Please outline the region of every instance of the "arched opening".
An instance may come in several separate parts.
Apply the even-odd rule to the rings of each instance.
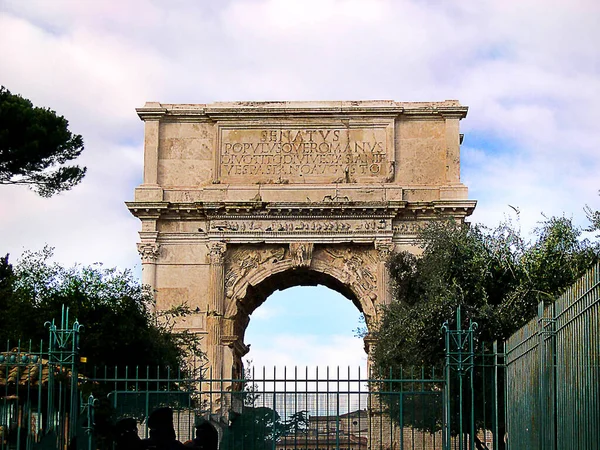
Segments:
[[[314,245],[307,243],[296,243],[288,248],[280,245],[242,245],[230,248],[225,259],[224,282],[226,301],[221,341],[228,349],[224,359],[218,355],[214,356],[214,361],[224,361],[222,367],[240,376],[248,349],[246,344],[251,343],[245,338],[246,329],[254,312],[275,292],[298,286],[321,286],[341,294],[346,300],[345,305],[354,305],[358,312],[363,314],[366,328],[370,327],[377,322],[379,295],[377,279],[379,261],[375,249],[368,245],[352,244],[343,244],[332,246]],[[352,336],[352,325],[347,333]]]
[[[321,286],[297,286],[275,292],[259,307],[252,313],[245,335],[245,343],[250,346],[250,351],[245,357],[245,362],[250,361],[252,366],[259,370],[265,367],[269,370],[273,367],[342,367],[344,371],[350,366],[354,372],[359,366],[366,370],[367,357],[362,339],[356,336],[356,329],[365,325],[360,321],[361,313],[347,298],[327,287]]]
[[[366,369],[367,359],[362,339],[356,336],[356,329],[361,326],[360,317],[365,317],[368,322],[374,311],[373,299],[364,295],[359,298],[355,287],[333,275],[320,270],[304,267],[287,267],[280,271],[275,271],[246,285],[235,303],[234,310],[230,310],[233,328],[245,345],[251,344],[250,352],[242,362],[239,354],[237,365],[252,359],[255,367],[289,366],[352,366],[356,369],[361,366]],[[255,331],[249,337],[246,333],[250,323]],[[286,333],[277,335],[277,330]]]

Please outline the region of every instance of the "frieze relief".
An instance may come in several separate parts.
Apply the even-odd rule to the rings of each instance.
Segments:
[[[393,224],[393,231],[396,233],[413,234],[417,234],[426,226],[427,222],[423,221],[403,221],[399,222]]]
[[[338,220],[300,220],[296,219],[286,220],[257,220],[248,219],[244,220],[213,220],[210,224],[210,232],[217,233],[291,233],[289,234],[312,232],[341,233],[368,232],[386,231],[391,230],[391,223],[390,219],[360,219]]]

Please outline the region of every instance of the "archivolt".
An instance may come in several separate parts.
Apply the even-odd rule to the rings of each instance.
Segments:
[[[249,271],[242,279],[238,281],[227,299],[226,312],[226,318],[232,318],[239,317],[240,312],[247,316],[263,303],[266,298],[276,290],[296,286],[321,284],[339,292],[351,300],[364,315],[368,326],[377,316],[377,311],[375,306],[376,292],[367,288],[361,284],[355,273],[351,272],[348,266],[336,267],[318,259],[313,259],[310,267],[297,267],[291,259],[284,259],[271,264],[258,266]]]

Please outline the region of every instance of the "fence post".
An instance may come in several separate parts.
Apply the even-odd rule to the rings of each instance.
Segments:
[[[555,374],[556,367],[554,361],[555,352],[554,345],[555,330],[554,324],[553,303],[546,307],[543,301],[538,304],[538,329],[540,368],[539,402],[540,412],[540,437],[539,435],[540,448],[551,450],[556,450],[555,408],[556,394],[554,386]]]
[[[468,430],[469,436],[469,449],[475,449],[475,418],[473,373],[474,365],[474,350],[473,335],[478,326],[476,322],[469,321],[469,326],[467,330],[462,330],[461,308],[459,304],[456,314],[456,329],[452,330],[449,324],[445,322],[442,328],[445,333],[446,353],[446,359],[445,369],[446,373],[445,396],[446,421],[445,426],[445,447],[450,449],[451,443],[452,415],[451,410],[452,400],[451,395],[452,369],[457,374],[458,380],[458,438],[460,450],[464,450],[464,434],[467,430],[463,418],[463,411],[464,377],[469,376],[470,404],[470,413]]]
[[[451,437],[451,430],[450,426],[451,422],[451,410],[450,403],[451,405],[450,392],[451,392],[450,385],[450,335],[447,321],[443,326],[445,338],[445,356],[444,375],[445,381],[443,398],[444,402],[443,415],[443,449],[450,449]]]
[[[84,432],[87,437],[87,442],[88,450],[93,450],[94,447],[93,444],[94,443],[93,436],[95,425],[95,407],[98,402],[91,393],[88,398],[85,404],[81,399],[81,413],[85,415],[87,422],[83,427]]]
[[[54,408],[54,367],[65,368],[70,371],[70,406],[69,415],[67,423],[67,436],[69,443],[76,434],[77,417],[79,413],[78,400],[79,402],[78,387],[78,374],[77,357],[79,353],[79,332],[82,327],[76,319],[69,329],[69,308],[63,305],[62,309],[60,329],[55,324],[54,319],[50,322],[44,324],[49,327],[49,342],[48,353],[49,357],[48,370],[48,411],[47,428],[50,429],[53,425],[55,413]],[[59,433],[58,438],[61,444],[63,439],[63,434]]]

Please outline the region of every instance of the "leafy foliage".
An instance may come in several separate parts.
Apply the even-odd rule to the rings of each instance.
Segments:
[[[42,197],[49,197],[59,192],[70,189],[82,180],[86,172],[86,167],[66,166],[64,164],[78,157],[84,149],[82,135],[73,135],[68,128],[68,121],[51,110],[46,108],[35,107],[29,100],[17,95],[13,94],[4,87],[0,87],[0,184],[27,184]]]
[[[288,420],[283,420],[277,411],[267,406],[244,406],[241,413],[231,413],[231,425],[226,431],[222,448],[242,449],[246,448],[261,449],[271,449],[276,442],[285,436],[295,437],[299,439],[304,436],[308,428],[308,411],[299,411],[291,415]]]
[[[459,305],[462,312],[461,328],[466,329],[470,320],[479,323],[474,350],[483,357],[484,343],[506,338],[535,316],[539,302],[550,302],[572,284],[599,258],[600,248],[597,244],[581,238],[581,230],[573,226],[572,221],[564,217],[554,217],[543,221],[535,231],[533,240],[527,242],[509,221],[492,230],[481,226],[442,221],[431,223],[419,236],[423,253],[418,257],[405,252],[393,255],[389,262],[395,300],[384,309],[379,329],[374,332],[376,343],[373,358],[375,368],[397,372],[408,366],[427,366],[440,368],[444,365],[445,344],[442,326],[446,321],[453,329],[456,325],[455,313]],[[462,412],[465,423],[469,423],[472,414],[477,429],[485,428],[484,419],[492,416],[492,401],[485,402],[470,411],[471,393],[466,389]],[[493,385],[484,382],[483,378],[491,379],[493,366],[489,364],[476,364],[474,371],[474,389],[484,398],[494,398]],[[409,422],[418,428],[434,431],[438,423],[435,416],[436,408],[426,408],[423,424],[410,418]],[[450,391],[455,394],[450,398],[452,414],[458,414],[456,394],[459,390],[457,377],[452,377]],[[452,420],[451,433],[457,433],[458,418]],[[386,404],[392,414],[397,406],[391,399]],[[498,422],[500,437],[504,432],[501,413]],[[476,448],[486,448],[475,436]],[[497,383],[502,386],[503,380],[501,372]],[[504,405],[499,398],[500,408]]]
[[[31,339],[35,343],[46,343],[49,336],[45,321],[60,318],[62,304],[70,308],[70,318],[76,318],[83,326],[80,342],[80,354],[86,357],[90,366],[113,365],[146,366],[167,365],[173,368],[184,368],[190,351],[198,354],[198,340],[194,335],[183,333],[177,334],[173,333],[168,321],[152,313],[152,297],[134,278],[131,272],[105,268],[99,265],[65,268],[56,263],[51,263],[52,249],[46,248],[38,252],[26,252],[14,267],[8,263],[8,257],[0,259],[0,309],[3,323],[0,329],[0,342]],[[187,313],[179,308],[173,313],[179,315]]]
[[[385,309],[380,327],[375,333],[377,340],[374,356],[375,365],[395,370],[404,365],[439,365],[443,362],[444,344],[441,328],[445,321],[452,323],[456,309],[460,304],[466,321],[473,320],[479,324],[479,340],[486,341],[506,338],[534,316],[540,301],[551,301],[578,278],[599,256],[599,245],[581,239],[581,230],[573,226],[570,218],[554,217],[543,221],[535,231],[535,238],[530,242],[525,240],[510,222],[491,230],[479,225],[468,226],[444,221],[431,223],[419,236],[423,252],[420,257],[404,252],[393,255],[389,262],[395,300]]]
[[[585,206],[584,210],[589,221],[590,221],[590,226],[584,230],[586,231],[591,232],[596,232],[600,231],[600,211],[595,211],[588,206]],[[599,236],[596,237],[600,237],[600,234]]]
[[[284,433],[284,426],[278,413],[271,408],[264,406],[245,406],[240,414],[232,413],[231,424],[224,438],[223,448],[245,448],[268,449],[273,447],[273,443]]]

